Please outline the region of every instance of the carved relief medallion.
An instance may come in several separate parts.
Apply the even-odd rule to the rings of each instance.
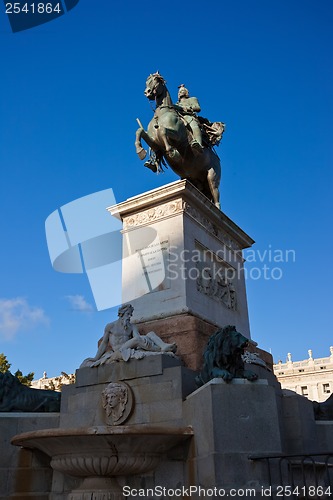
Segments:
[[[133,396],[130,388],[125,382],[115,382],[110,384],[102,391],[102,405],[105,411],[105,416],[107,425],[121,425],[129,416],[133,407]]]

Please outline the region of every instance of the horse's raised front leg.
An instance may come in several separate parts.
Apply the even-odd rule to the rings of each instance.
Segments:
[[[146,152],[143,148],[141,143],[141,139],[143,139],[146,143],[153,151],[157,152],[159,149],[158,145],[152,137],[141,127],[137,130],[136,135],[136,142],[135,140],[136,151],[140,158],[140,159],[144,159],[147,153]],[[140,155],[143,154],[142,151],[144,152],[144,156],[141,157]]]
[[[141,126],[136,132],[136,138],[135,142],[136,152],[141,160],[142,160],[146,157],[147,153],[145,149],[142,146],[141,142],[141,138],[143,134],[144,130]]]

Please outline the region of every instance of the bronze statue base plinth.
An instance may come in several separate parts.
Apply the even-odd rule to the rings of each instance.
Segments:
[[[176,354],[180,357],[186,367],[196,371],[202,368],[204,350],[209,338],[219,327],[190,314],[184,314],[182,315],[172,316],[157,320],[135,323],[141,334],[146,334],[150,331],[156,332],[164,342],[177,344],[177,350]],[[250,342],[246,350],[251,353],[257,353],[269,369],[273,370],[273,359],[271,354],[255,346],[255,342]]]

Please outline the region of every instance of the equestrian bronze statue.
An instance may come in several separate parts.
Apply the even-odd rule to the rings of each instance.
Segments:
[[[147,154],[141,143],[142,138],[150,148],[149,160],[145,162],[145,166],[156,172],[163,171],[163,166],[169,165],[181,179],[187,179],[220,209],[219,192],[219,187],[221,176],[221,169],[220,160],[213,147],[220,143],[225,126],[222,122],[212,122],[196,114],[200,111],[200,106],[196,97],[190,97],[188,91],[183,84],[179,86],[178,103],[173,103],[163,77],[157,72],[149,76],[146,82],[145,94],[148,99],[155,102],[156,107],[153,117],[146,132],[138,119],[140,127],[137,131],[135,144],[137,154],[141,160],[145,159]]]

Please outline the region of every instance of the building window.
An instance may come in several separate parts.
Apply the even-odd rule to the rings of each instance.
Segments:
[[[308,387],[306,386],[302,386],[301,389],[301,394],[304,396],[308,396]]]
[[[320,366],[320,368],[321,370],[326,369],[326,366]]]
[[[330,386],[330,384],[329,383],[325,383],[324,385],[323,383],[323,391],[326,395],[327,394],[331,393]]]
[[[304,372],[304,369],[300,369],[297,371],[301,372]]]

